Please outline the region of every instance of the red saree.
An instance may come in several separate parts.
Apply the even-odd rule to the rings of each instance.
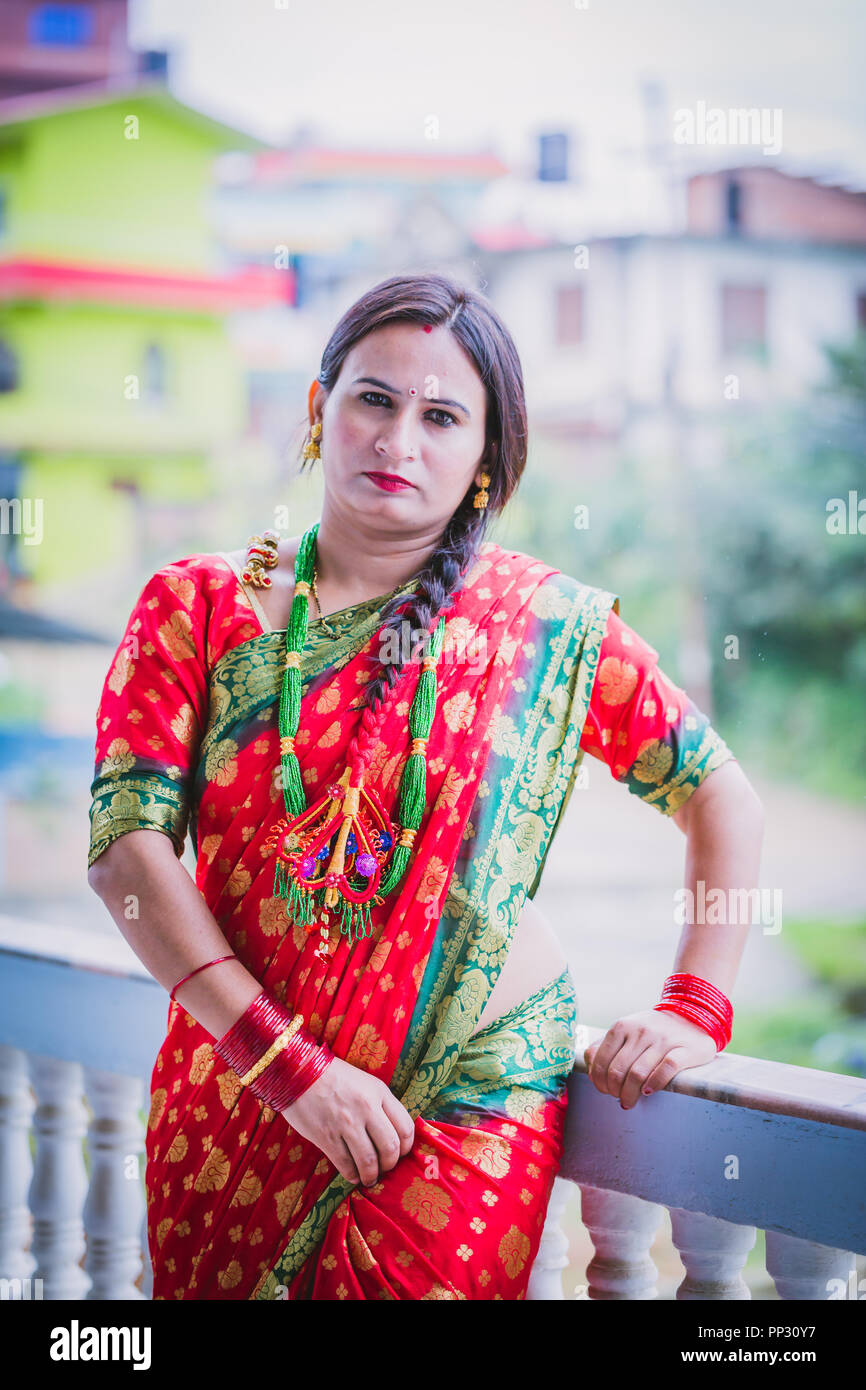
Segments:
[[[140,596],[109,672],[98,713],[89,864],[119,835],[143,827],[169,834],[181,855],[188,821],[196,851],[196,884],[229,943],[251,972],[341,1058],[384,1079],[417,1121],[414,1149],[372,1188],[352,1187],[313,1145],[249,1093],[213,1053],[211,1036],[177,1004],[169,1006],[167,1035],[154,1065],[147,1136],[148,1225],[156,1299],[523,1299],[560,1154],[576,1014],[566,976],[473,1038],[480,1014],[502,967],[527,893],[533,895],[585,748],[603,758],[612,737],[620,756],[611,771],[668,815],[730,751],[680,691],[653,705],[646,682],[664,681],[649,655],[636,667],[610,646],[606,681],[595,681],[605,638],[621,643],[624,631],[611,625],[615,595],[580,584],[536,559],[487,543],[449,612],[428,751],[427,802],[406,876],[385,903],[372,909],[373,936],[349,946],[344,938],[327,964],[313,957],[317,938],[288,925],[283,902],[273,896],[274,860],[262,848],[285,809],[274,770],[279,768],[277,714],[285,633],[274,631],[223,555],[194,555],[158,570]],[[309,803],[343,770],[342,756],[361,716],[349,708],[378,668],[378,616],[387,595],[327,617],[334,636],[312,621],[301,669],[303,698],[296,746]],[[371,776],[392,818],[408,744],[407,716],[419,668],[409,665],[393,694]]]

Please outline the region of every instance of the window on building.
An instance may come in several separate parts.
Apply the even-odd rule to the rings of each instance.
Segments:
[[[159,343],[149,343],[145,350],[142,377],[142,400],[153,403],[161,403],[165,401],[167,393],[167,361],[165,351]]]
[[[728,180],[726,187],[726,206],[725,210],[727,230],[731,233],[736,233],[741,230],[742,222],[742,186],[738,180],[733,178]]]
[[[548,134],[542,134],[539,138],[539,152],[538,175],[539,181],[567,181],[568,175],[569,138],[566,133],[559,132]]]
[[[33,9],[28,18],[28,39],[31,44],[73,46],[85,45],[92,40],[94,30],[92,6],[80,4],[40,4]]]
[[[557,286],[555,315],[556,327],[556,342],[559,347],[582,343],[584,339],[584,318],[583,287],[578,285]]]
[[[747,352],[764,354],[767,348],[766,331],[766,289],[762,286],[723,284],[721,288],[721,347],[724,354]]]
[[[7,343],[0,339],[0,393],[7,393],[16,390],[19,384],[19,365],[17,355]]]

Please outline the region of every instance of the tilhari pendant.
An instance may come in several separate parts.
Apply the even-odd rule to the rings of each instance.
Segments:
[[[330,911],[334,911],[340,922],[340,931],[351,941],[372,935],[370,904],[385,901],[377,892],[383,872],[393,853],[396,827],[390,822],[375,792],[362,784],[348,786],[350,774],[348,767],[337,783],[330,783],[317,801],[291,820],[280,820],[265,848],[276,852],[275,895],[287,900],[287,916],[309,933],[321,928],[322,943],[316,954],[332,954],[337,944],[337,933],[331,934]]]

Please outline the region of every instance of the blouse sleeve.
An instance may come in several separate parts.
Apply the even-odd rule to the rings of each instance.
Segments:
[[[190,795],[196,768],[198,749],[206,727],[208,684],[206,653],[207,603],[187,563],[181,560],[156,572],[141,591],[106,677],[97,711],[95,776],[91,788],[89,868],[113,841],[133,829],[155,829],[171,837],[178,858],[182,856],[190,814]]]
[[[581,749],[608,765],[614,778],[624,783],[630,791],[668,816],[675,813],[710,772],[735,756],[687,694],[671,682],[658,667],[658,653],[611,609],[608,618],[588,711],[580,742]]]

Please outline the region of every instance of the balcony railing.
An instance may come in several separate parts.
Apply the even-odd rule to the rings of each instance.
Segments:
[[[658,1273],[649,1252],[666,1207],[670,1214],[672,1238],[686,1271],[677,1299],[749,1299],[741,1271],[759,1228],[766,1232],[767,1269],[782,1299],[858,1298],[856,1254],[866,1254],[866,1083],[862,1079],[727,1054],[677,1076],[668,1088],[627,1111],[595,1089],[585,1073],[582,1050],[604,1030],[582,1027],[573,1076],[565,1153],[529,1286],[529,1299],[560,1300],[568,1246],[559,1224],[571,1184],[580,1187],[582,1219],[596,1250],[586,1272],[585,1294],[592,1299],[649,1299],[657,1296]],[[119,936],[74,933],[0,917],[0,963],[3,1003],[0,1043],[0,1268],[2,1296],[109,1300],[149,1299],[153,1282],[147,1252],[143,1183],[144,1123],[150,1074],[166,1026],[167,998]]]

